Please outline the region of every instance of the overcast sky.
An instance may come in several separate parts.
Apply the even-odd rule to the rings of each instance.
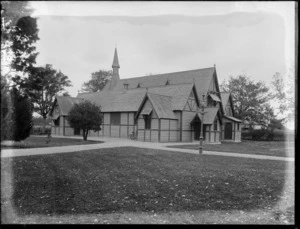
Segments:
[[[91,73],[103,69],[110,70],[113,59],[114,49],[117,44],[120,67],[120,78],[128,78],[141,76],[151,73],[165,73],[211,67],[216,64],[218,78],[220,83],[231,75],[246,73],[255,81],[261,80],[269,83],[275,72],[286,73],[286,69],[294,63],[294,52],[295,48],[294,37],[294,2],[288,2],[127,2],[30,2],[35,11],[34,15],[38,17],[39,39],[36,45],[39,54],[36,61],[38,65],[52,64],[55,69],[59,69],[70,78],[73,84],[68,90],[72,96],[76,96],[83,82],[89,80]]]

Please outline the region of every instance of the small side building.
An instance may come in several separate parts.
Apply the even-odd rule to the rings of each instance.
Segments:
[[[83,99],[79,98],[75,98],[67,96],[56,96],[52,108],[49,113],[49,117],[50,116],[52,121],[51,130],[51,134],[54,135],[69,136],[80,135],[81,133],[80,129],[75,129],[71,128],[66,118],[68,116],[69,112],[74,104],[79,103],[83,101]]]
[[[234,110],[232,98],[231,94],[227,92],[222,92],[221,95],[222,102],[224,113],[223,117],[222,118],[223,122],[222,131],[222,140],[224,141],[228,141],[241,142],[241,134],[242,124],[241,126],[242,121],[241,120],[234,117]]]

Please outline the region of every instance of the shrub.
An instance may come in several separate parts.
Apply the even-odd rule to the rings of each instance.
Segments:
[[[241,136],[242,140],[252,140],[252,131],[246,130],[248,131],[242,131]]]
[[[242,132],[242,140],[248,140],[265,141],[285,141],[286,139],[286,132],[282,130],[275,130],[261,129],[259,130],[253,130]]]
[[[256,141],[263,140],[267,140],[268,133],[267,132],[265,129],[260,129],[258,130],[253,130],[252,133],[252,140],[258,140]]]

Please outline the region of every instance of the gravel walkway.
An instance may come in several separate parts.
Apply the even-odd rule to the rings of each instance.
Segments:
[[[124,147],[137,147],[142,148],[163,150],[187,153],[198,154],[198,151],[189,149],[185,149],[167,148],[167,146],[174,145],[182,145],[182,143],[156,143],[135,141],[127,139],[113,138],[107,138],[89,137],[88,140],[104,141],[104,143],[97,144],[83,145],[76,145],[56,147],[35,148],[27,149],[7,149],[1,150],[1,158],[8,157],[26,156],[33,155],[51,154],[58,153],[63,153],[80,151],[87,150],[99,149],[103,148]],[[288,157],[280,157],[263,155],[245,154],[231,153],[225,152],[205,151],[204,149],[203,155],[214,155],[223,156],[238,157],[260,159],[271,160],[290,161],[294,162],[294,158]],[[80,137],[70,137],[73,138],[82,138]],[[52,136],[55,137],[60,137],[58,136]],[[189,143],[191,144],[195,144],[195,143]],[[184,143],[185,144],[190,144],[188,143]]]

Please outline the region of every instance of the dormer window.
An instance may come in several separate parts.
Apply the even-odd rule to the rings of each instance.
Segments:
[[[138,82],[137,88],[140,88],[141,86],[140,82],[139,84]]]
[[[214,108],[217,104],[217,103],[221,102],[220,98],[215,94],[211,93],[209,95],[208,106],[213,106]]]
[[[126,84],[128,83],[124,84],[124,89],[126,89],[127,91],[128,87],[128,84]]]
[[[170,83],[169,79],[168,78],[165,85],[169,85]]]

